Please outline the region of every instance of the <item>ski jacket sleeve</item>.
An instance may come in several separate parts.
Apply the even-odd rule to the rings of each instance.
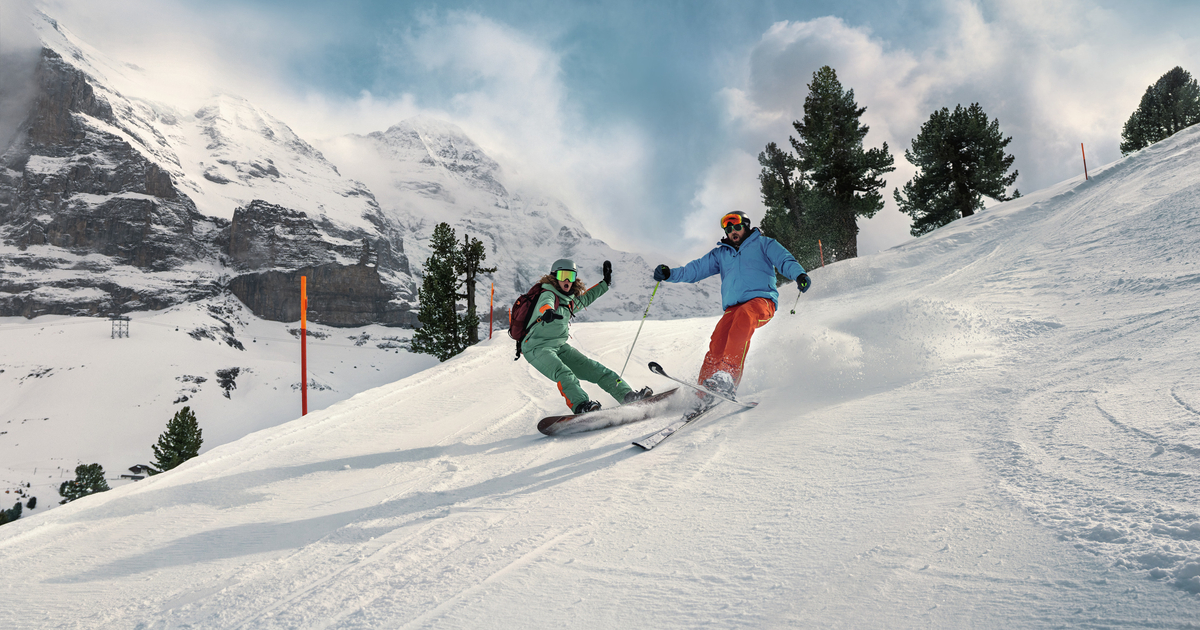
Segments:
[[[527,323],[527,330],[531,330],[533,327],[538,325],[538,320],[546,311],[554,309],[555,300],[556,296],[553,290],[547,288],[540,295],[538,299]],[[556,312],[566,318],[570,318],[570,311],[568,307],[568,300],[559,298],[559,302],[560,306]]]
[[[717,274],[720,270],[718,255],[719,247],[698,259],[694,260],[681,267],[673,268],[667,282],[696,282]]]
[[[780,274],[794,281],[801,274],[806,272],[794,257],[784,246],[774,239],[767,238],[764,250],[764,254],[773,266],[778,270]]]
[[[581,308],[585,308],[605,293],[609,289],[607,282],[600,281],[581,296],[575,298],[575,302],[576,309]]]

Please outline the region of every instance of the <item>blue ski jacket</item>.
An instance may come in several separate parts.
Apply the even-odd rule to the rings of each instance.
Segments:
[[[737,249],[725,239],[704,256],[681,267],[672,268],[667,282],[697,282],[720,272],[722,281],[721,288],[723,310],[758,297],[771,299],[778,309],[778,296],[776,272],[794,281],[805,270],[787,250],[776,240],[762,235],[758,228],[754,228]]]

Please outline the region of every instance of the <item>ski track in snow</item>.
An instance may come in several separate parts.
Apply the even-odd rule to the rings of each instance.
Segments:
[[[814,285],[791,316],[787,287],[777,316],[756,335],[740,396],[762,403],[742,413],[727,404],[647,453],[629,444],[669,423],[672,416],[550,439],[535,432],[538,418],[563,411],[558,391],[525,362],[513,362],[508,339],[482,343],[448,362],[210,451],[170,472],[0,527],[0,570],[13,578],[0,585],[0,616],[21,628],[413,628],[538,627],[771,628],[779,627],[1194,628],[1200,625],[1200,363],[1190,349],[1200,317],[1196,229],[1200,224],[1199,128],[1099,170],[1089,182],[1073,182],[1002,205],[887,252],[813,271]],[[686,379],[698,366],[715,318],[647,322],[625,376],[633,386],[670,387],[644,369],[652,358]],[[574,325],[572,344],[611,367],[623,363],[638,322]]]

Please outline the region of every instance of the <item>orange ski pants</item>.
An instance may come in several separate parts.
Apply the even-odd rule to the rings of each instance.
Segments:
[[[754,331],[769,322],[776,310],[774,301],[764,298],[755,298],[744,303],[733,306],[726,310],[712,333],[709,350],[704,360],[699,377],[701,384],[713,374],[719,371],[727,371],[733,378],[735,383],[740,383],[745,359]]]

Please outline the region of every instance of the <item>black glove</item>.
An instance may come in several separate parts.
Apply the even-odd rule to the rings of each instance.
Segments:
[[[800,293],[805,293],[811,286],[811,281],[809,277],[806,273],[801,273],[796,279],[796,280]]]
[[[664,264],[660,264],[654,269],[653,276],[654,280],[662,282],[669,279],[671,272],[669,267]]]
[[[610,261],[604,261],[602,269],[603,271],[603,281],[611,287],[612,281],[612,266]]]
[[[562,315],[558,314],[553,310],[548,310],[538,319],[542,322],[547,324],[559,319],[563,319]]]

